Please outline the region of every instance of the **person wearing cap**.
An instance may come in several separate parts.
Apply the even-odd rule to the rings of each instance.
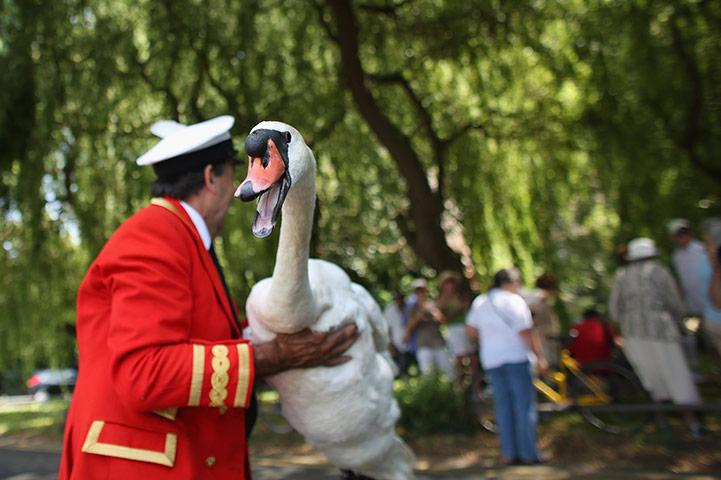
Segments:
[[[416,333],[416,359],[421,374],[428,374],[434,371],[444,372],[450,379],[454,379],[453,370],[446,347],[445,340],[440,330],[440,326],[444,323],[445,319],[435,303],[428,298],[428,283],[424,278],[414,280],[412,286],[416,299],[409,311],[404,337],[404,342],[409,342],[412,334]]]
[[[254,380],[289,368],[334,365],[349,360],[342,354],[358,336],[354,326],[328,334],[306,332],[278,337],[268,344],[253,346],[241,335],[245,323],[240,320],[213,249],[213,239],[220,234],[235,190],[233,179],[236,160],[230,133],[234,120],[228,115],[189,126],[173,122],[158,122],[150,130],[163,139],[136,162],[140,165],[152,165],[158,179],[151,185],[152,202],[119,226],[90,266],[78,292],[76,325],[79,361],[79,375],[67,418],[59,479],[139,478],[166,479],[250,479],[247,440],[254,418]]]
[[[460,291],[462,276],[458,271],[446,270],[441,272],[438,278],[439,295],[437,305],[444,316],[447,327],[447,342],[450,349],[455,358],[456,379],[460,387],[464,384],[465,372],[464,362],[469,364],[468,378],[472,380],[480,368],[476,347],[469,337],[465,327],[466,314],[470,305],[470,298],[463,295]]]
[[[623,340],[623,350],[629,362],[654,401],[659,402],[670,400],[678,404],[697,404],[701,401],[688,363],[681,346],[682,336],[679,326],[684,316],[683,304],[675,281],[668,268],[657,260],[658,254],[654,241],[648,238],[641,237],[628,242],[627,264],[616,271],[609,303],[610,316],[619,324]],[[691,411],[685,411],[684,416],[692,436],[701,436],[702,429],[697,417]],[[658,414],[658,422],[661,427],[667,426],[663,414]]]
[[[706,251],[704,243],[694,238],[690,223],[684,219],[677,218],[670,221],[668,225],[669,235],[675,246],[672,256],[672,263],[681,285],[686,306],[686,317],[700,317],[704,309],[704,301],[700,283],[697,272],[698,264],[706,257]]]

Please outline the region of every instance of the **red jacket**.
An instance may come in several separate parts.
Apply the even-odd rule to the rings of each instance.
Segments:
[[[67,420],[59,479],[91,480],[96,479],[250,479],[245,431],[245,410],[251,399],[254,376],[252,348],[234,323],[229,302],[214,263],[189,217],[178,201],[167,199],[153,199],[153,205],[141,210],[120,226],[91,265],[80,287],[77,302],[77,333],[79,357],[79,376]]]
[[[573,357],[581,364],[586,364],[594,361],[607,360],[612,360],[612,350],[616,334],[612,327],[598,318],[589,318],[571,329],[576,331],[576,336],[573,341],[569,344],[569,349]]]

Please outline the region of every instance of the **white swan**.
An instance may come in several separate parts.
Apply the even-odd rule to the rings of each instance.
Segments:
[[[251,340],[256,343],[268,342],[278,333],[293,333],[309,327],[312,331],[325,331],[354,321],[362,335],[347,352],[353,359],[339,366],[289,370],[267,379],[280,394],[283,414],[294,428],[304,436],[307,442],[322,451],[330,462],[342,469],[381,480],[412,480],[413,453],[395,432],[395,425],[400,413],[393,392],[394,367],[388,349],[388,329],[379,306],[364,288],[351,282],[347,274],[335,264],[308,257],[315,202],[316,161],[312,152],[296,129],[281,122],[261,122],[252,129],[244,144],[250,161],[247,177],[234,194],[245,202],[259,197],[253,231],[258,238],[270,234],[282,210],[283,219],[273,276],[254,285],[246,303],[246,312],[251,329]]]

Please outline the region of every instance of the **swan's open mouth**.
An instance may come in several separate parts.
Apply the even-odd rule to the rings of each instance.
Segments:
[[[283,203],[291,185],[289,175],[285,174],[267,190],[259,195],[256,214],[252,226],[252,230],[254,235],[259,238],[264,238],[271,234],[280,215]]]
[[[253,234],[259,238],[264,238],[271,234],[280,215],[283,203],[292,184],[291,179],[282,155],[272,138],[267,138],[263,155],[254,157],[249,155],[249,165],[247,177],[240,185],[235,193],[235,197],[245,202],[258,198],[257,210],[252,226]]]

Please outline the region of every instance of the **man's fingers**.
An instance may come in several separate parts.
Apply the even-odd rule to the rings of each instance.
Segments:
[[[331,335],[334,336],[355,336],[359,335],[357,326],[355,322],[345,325],[339,329],[332,332]]]
[[[342,364],[352,359],[352,357],[347,355],[341,355],[343,356],[338,356],[326,362],[325,362],[324,366],[334,366]]]
[[[332,358],[342,354],[352,346],[356,342],[357,336],[352,338],[346,339],[340,343],[336,344],[328,350],[327,355],[328,358]]]
[[[356,325],[354,323],[344,327],[341,329],[330,334],[324,339],[327,346],[326,355],[325,353],[326,360],[324,364],[329,366],[344,363],[350,359],[350,356],[338,362],[336,359],[352,346],[360,335]]]
[[[329,350],[342,343],[350,341],[352,343],[358,338],[359,334],[356,324],[352,323],[336,331],[328,332],[325,336],[323,343],[328,346]]]

